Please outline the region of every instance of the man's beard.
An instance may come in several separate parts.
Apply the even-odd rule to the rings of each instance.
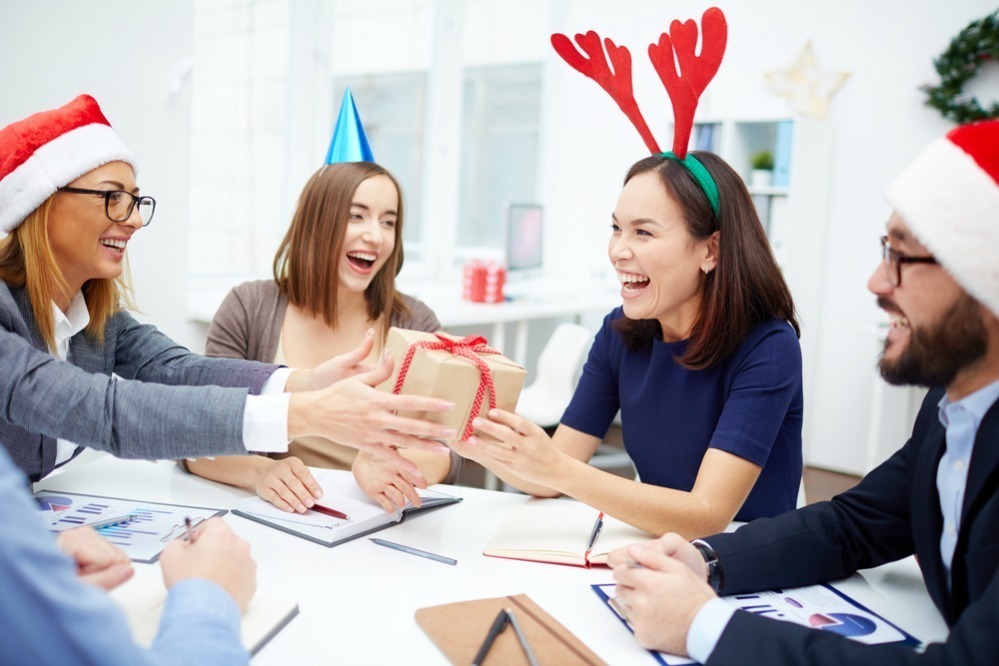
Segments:
[[[988,336],[981,317],[980,304],[970,296],[964,294],[935,325],[911,328],[908,346],[898,359],[886,360],[884,350],[879,361],[879,370],[884,380],[893,385],[914,385],[930,387],[948,387],[959,372],[985,356],[988,345]],[[891,311],[891,302],[879,297],[878,304]],[[886,340],[885,351],[889,344]]]

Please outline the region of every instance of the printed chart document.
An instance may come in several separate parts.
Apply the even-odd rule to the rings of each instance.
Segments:
[[[724,596],[723,600],[741,610],[778,620],[791,622],[816,629],[845,636],[866,644],[903,644],[918,647],[921,642],[886,619],[875,613],[830,584],[822,584],[797,588]],[[624,607],[616,599],[614,584],[591,585],[596,593],[623,623],[631,630]],[[666,666],[697,663],[687,658],[669,654],[649,651],[657,662]]]
[[[169,542],[186,535],[185,516],[195,526],[211,517],[225,514],[227,510],[221,509],[140,501],[128,499],[71,493],[52,490],[41,490],[34,493],[39,516],[50,531],[58,532],[77,527],[102,523],[115,518],[123,519],[113,525],[97,528],[97,532],[113,544],[123,549],[133,562],[153,563]]]
[[[407,515],[460,502],[461,498],[430,490],[417,489],[423,505],[418,508],[411,505],[393,513],[387,513],[361,490],[350,471],[309,468],[324,492],[319,504],[343,513],[348,518],[341,518],[310,510],[303,514],[287,512],[258,497],[246,498],[240,501],[232,513],[267,525],[305,539],[330,547],[385,528],[402,521]]]
[[[655,536],[608,516],[581,502],[565,499],[537,499],[513,508],[483,552],[483,555],[587,567],[593,564],[606,564],[608,554],[613,550],[633,543],[652,540]],[[592,547],[588,549],[589,541],[595,533]]]
[[[124,611],[134,639],[138,644],[149,647],[156,637],[167,595],[167,591],[158,570],[144,572],[111,591],[108,596]],[[257,592],[242,617],[241,635],[243,645],[253,655],[299,613],[297,601]]]

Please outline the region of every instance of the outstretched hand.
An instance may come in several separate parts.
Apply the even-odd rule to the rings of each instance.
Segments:
[[[293,372],[287,381],[286,388],[287,392],[293,392],[317,390],[325,388],[337,382],[372,370],[375,366],[364,362],[370,355],[374,347],[375,329],[369,329],[360,345],[353,350],[331,358],[310,370],[298,369]]]
[[[520,478],[529,482],[551,487],[562,476],[561,467],[566,458],[543,429],[528,419],[513,413],[498,409],[488,411],[488,419],[477,418],[472,421],[478,433],[489,435],[496,440],[474,436],[461,448],[454,448],[459,454],[479,461],[488,460],[505,468]]]
[[[454,408],[453,403],[435,398],[406,395],[396,395],[373,388],[391,376],[393,368],[391,355],[386,353],[375,368],[340,381],[318,391],[292,394],[289,415],[289,438],[316,435],[390,459],[403,460],[395,448],[407,448],[437,453],[447,452],[447,447],[433,440],[451,441],[456,437],[456,430],[423,419],[401,416],[396,412],[441,412]]]

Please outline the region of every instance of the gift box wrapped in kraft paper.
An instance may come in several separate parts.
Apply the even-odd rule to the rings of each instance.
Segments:
[[[443,333],[428,333],[391,327],[389,331],[386,344],[394,359],[394,375],[378,386],[379,390],[390,392],[439,398],[455,403],[455,409],[444,412],[400,412],[401,415],[421,418],[453,428],[459,441],[466,439],[475,432],[470,422],[477,416],[485,416],[492,407],[510,411],[515,409],[526,375],[525,369],[486,345],[486,340],[478,335],[460,338]],[[492,439],[483,433],[481,439]]]

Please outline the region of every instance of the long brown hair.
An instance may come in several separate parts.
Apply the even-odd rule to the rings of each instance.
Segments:
[[[751,198],[741,178],[724,160],[710,152],[692,151],[694,155],[710,173],[718,188],[720,201],[717,217],[712,211],[705,193],[681,163],[658,156],[642,159],[631,167],[624,182],[640,174],[654,171],[659,175],[666,192],[680,207],[688,231],[695,240],[704,240],[719,231],[717,266],[704,278],[701,308],[690,332],[688,345],[677,361],[681,366],[695,370],[710,368],[728,357],[743,341],[753,327],[774,318],[786,320],[800,337],[800,332],[790,291],[777,264]],[[663,334],[657,320],[633,320],[623,316],[613,324],[630,350],[637,351],[650,345]]]
[[[401,188],[395,178],[382,166],[368,162],[351,162],[324,166],[309,179],[302,192],[290,226],[276,253],[273,265],[274,279],[290,303],[322,317],[331,328],[336,324],[339,277],[338,271],[353,197],[359,185],[369,178],[380,175],[388,177],[397,189],[398,202],[394,249],[386,262],[372,280],[365,292],[369,319],[375,320],[384,314],[407,316],[410,310],[395,289],[395,278],[403,266],[403,205]]]
[[[51,305],[58,297],[69,298],[73,296],[53,253],[48,233],[49,220],[55,194],[47,199],[8,235],[0,240],[0,278],[10,286],[26,288],[36,324],[43,339],[51,350],[55,349],[54,328],[55,324]],[[114,279],[92,279],[83,284],[82,291],[91,318],[84,332],[103,343],[107,320],[124,306],[134,307],[133,294],[127,263],[124,263],[121,275]]]

